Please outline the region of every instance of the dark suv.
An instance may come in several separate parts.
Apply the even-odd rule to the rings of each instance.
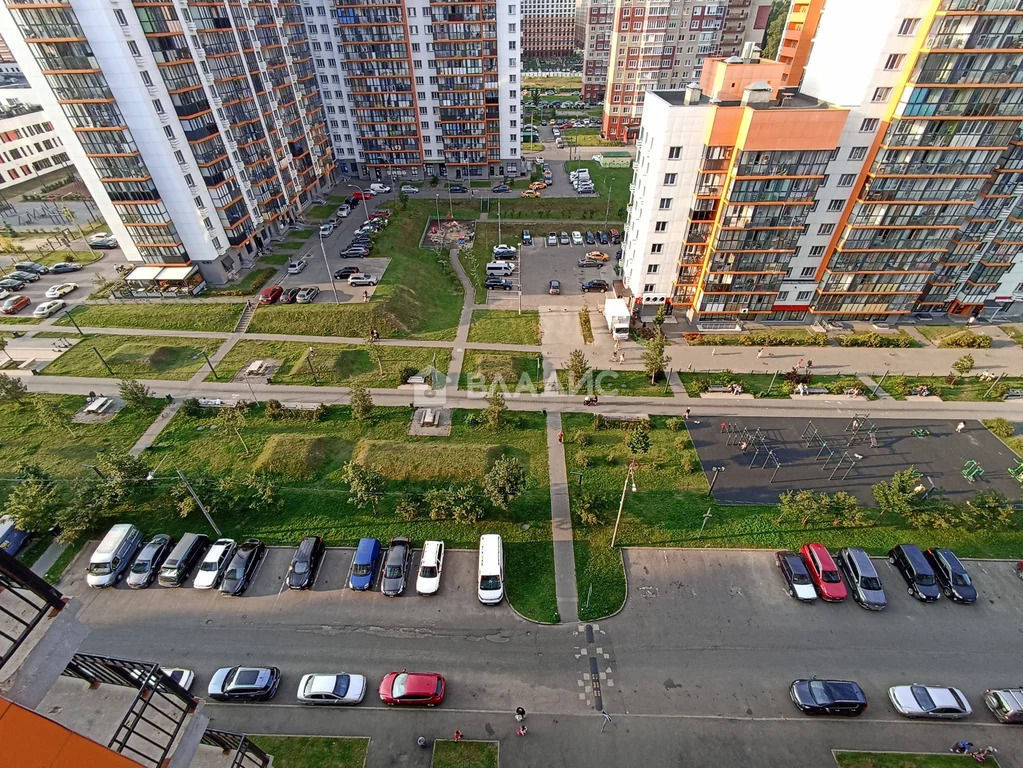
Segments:
[[[914,544],[901,544],[891,549],[888,554],[889,562],[895,566],[906,580],[909,593],[923,602],[932,602],[937,600],[940,595],[935,574],[928,561],[918,546]]]
[[[965,568],[953,552],[943,548],[934,548],[927,550],[926,555],[942,588],[943,595],[956,602],[971,604],[977,601],[977,592]]]

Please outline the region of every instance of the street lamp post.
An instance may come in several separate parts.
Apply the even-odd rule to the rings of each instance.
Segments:
[[[628,489],[631,481],[631,489],[634,494],[637,490],[634,479],[634,475],[637,464],[636,459],[633,459],[629,466],[626,478],[623,487],[619,508],[617,515],[611,543],[611,548],[615,547],[626,495]]]
[[[359,190],[362,195],[361,199],[363,204],[366,220],[369,220],[369,215],[368,206],[366,202],[367,193],[361,186],[354,184],[349,184],[348,186]]]
[[[436,215],[438,226],[439,227],[441,220],[439,212],[439,193],[435,193]]]
[[[336,286],[334,280],[333,273],[330,268],[325,250],[324,238],[320,237],[319,241],[321,253],[330,283],[336,304],[340,303]]]
[[[315,356],[315,352],[314,347],[310,346],[308,351],[308,355],[306,359],[314,381],[314,384],[318,384],[318,380],[316,374],[315,368],[313,364],[313,357]]]
[[[708,521],[713,516],[711,510],[709,509],[703,516],[703,522],[697,537],[697,539],[700,539]]]
[[[709,496],[712,495],[715,484],[718,477],[719,473],[724,471],[725,467],[720,466],[716,466],[712,468],[712,478],[709,486],[708,493]]]

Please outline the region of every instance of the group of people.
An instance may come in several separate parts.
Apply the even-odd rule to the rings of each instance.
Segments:
[[[974,751],[974,746],[972,742],[962,739],[955,744],[950,750],[951,752],[964,755],[968,755],[972,757],[978,762],[985,762],[987,757],[994,755],[999,751],[996,748],[989,746]]]
[[[520,706],[515,709],[515,720],[520,724],[516,732],[517,736],[525,736],[528,730],[524,722],[526,716],[526,712],[524,708]],[[420,747],[425,748],[429,746],[429,742],[425,736],[418,736],[417,743]],[[453,741],[458,742],[462,740],[463,735],[460,730],[456,729],[453,736]]]

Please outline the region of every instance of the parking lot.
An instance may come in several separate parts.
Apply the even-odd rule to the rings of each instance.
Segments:
[[[118,249],[99,251],[101,258],[77,271],[58,274],[52,273],[41,276],[39,280],[27,283],[21,290],[11,293],[10,297],[21,295],[28,297],[31,303],[16,314],[20,317],[30,317],[36,306],[52,299],[45,297],[46,290],[61,283],[70,282],[79,286],[76,290],[60,298],[70,306],[84,301],[96,287],[96,276],[100,275],[106,280],[116,277],[116,265],[125,263],[123,253]],[[7,255],[2,261],[4,275],[13,271],[13,263],[21,261],[34,261],[34,253]],[[84,243],[80,241],[72,244],[75,248],[85,249]],[[89,256],[87,250],[83,256]]]

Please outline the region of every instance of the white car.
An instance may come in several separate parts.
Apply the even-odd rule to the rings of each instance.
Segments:
[[[0,289],[0,300],[4,299],[10,296],[11,295],[11,291],[6,289]]]
[[[435,540],[429,540],[424,542],[419,570],[416,583],[416,593],[422,595],[432,595],[437,593],[439,589],[444,553],[444,542]]]
[[[44,297],[54,299],[59,298],[75,290],[79,287],[77,284],[70,282],[55,285],[46,290]]]
[[[340,206],[336,212],[336,215],[341,218],[346,218],[350,214],[351,210],[347,204]]]
[[[48,317],[65,307],[66,303],[61,300],[53,300],[37,305],[32,316],[42,318]]]
[[[583,237],[580,231],[573,231],[571,236],[573,245],[583,245],[584,243]]]
[[[195,675],[192,670],[184,668],[165,668],[161,667],[161,670],[187,691],[190,692],[195,680]]]
[[[197,589],[213,589],[217,587],[236,550],[236,542],[231,539],[223,538],[217,540],[206,554],[193,581],[193,587]]]
[[[362,273],[357,273],[349,276],[348,283],[351,286],[356,286],[377,285],[379,280],[378,276]]]
[[[912,685],[894,686],[889,689],[889,698],[897,711],[903,716],[914,718],[958,719],[966,717],[972,713],[971,706],[963,693],[959,689],[951,687],[914,684]]]
[[[303,304],[312,303],[321,290],[316,286],[301,288],[296,297],[296,303]]]
[[[355,705],[362,701],[366,693],[367,683],[365,676],[356,674],[339,673],[335,674],[307,674],[301,678],[297,693],[297,697],[300,702],[306,704],[341,705]]]
[[[370,185],[370,191],[376,194],[385,194],[391,192],[391,187],[380,183],[375,183]]]
[[[509,257],[513,258],[517,255],[517,251],[514,247],[504,244],[493,246],[492,252],[495,259],[501,259]]]
[[[415,186],[406,184],[401,186],[401,192],[408,194],[415,194],[419,193],[420,189]]]
[[[322,239],[329,236],[334,232],[334,224],[326,223],[328,224],[321,225],[319,229],[319,235]]]
[[[306,267],[307,263],[303,260],[304,261],[291,262],[288,266],[287,273],[292,275],[296,275],[301,273]]]

